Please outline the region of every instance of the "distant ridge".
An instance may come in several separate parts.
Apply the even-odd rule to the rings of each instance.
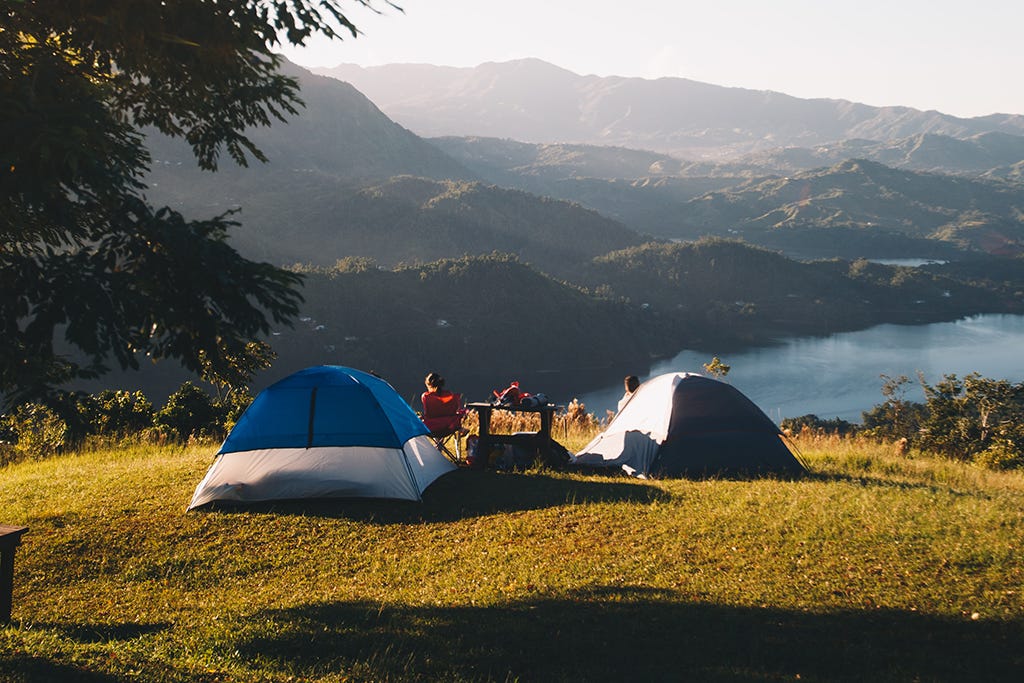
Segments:
[[[268,174],[279,176],[300,173],[316,173],[360,183],[379,181],[397,175],[409,174],[440,180],[452,178],[470,180],[475,176],[453,159],[383,114],[374,103],[350,84],[314,74],[286,61],[281,73],[298,79],[301,87],[300,96],[306,106],[284,123],[275,121],[271,127],[249,130],[250,137],[269,159],[267,164],[253,162],[248,169],[240,169],[227,159],[212,182],[222,184],[224,180]],[[154,136],[149,140],[153,157],[159,161],[156,170],[166,161],[188,168],[196,167],[191,153],[182,142]],[[210,182],[210,174],[202,174],[202,185]]]
[[[1020,219],[1020,206],[1024,205],[1024,188],[1018,185],[988,180],[896,169],[865,159],[850,159],[829,167],[800,172],[788,177],[755,178],[725,190],[711,192],[688,202],[683,213],[695,230],[731,225],[733,233],[757,243],[793,247],[814,239],[830,241],[834,250],[852,234],[863,253],[871,253],[870,244],[880,238],[897,236],[937,247],[944,245],[981,253],[1015,256],[1024,253],[1024,224]]]
[[[980,174],[1024,160],[1024,136],[995,132],[984,132],[964,138],[957,138],[929,133],[922,133],[900,139],[880,141],[857,139],[844,140],[811,148],[787,148],[749,155],[739,160],[753,167],[777,170],[809,169],[833,165],[849,158],[865,158],[891,167],[956,174]]]
[[[926,133],[962,138],[989,132],[1024,135],[1024,116],[1007,114],[963,118],[905,107],[874,107],[844,100],[802,99],[775,92],[730,88],[674,77],[654,79],[582,76],[534,58],[497,63],[491,61],[472,68],[441,67],[419,64],[397,64],[369,67],[347,64],[313,71],[349,82],[375,102],[391,118],[422,136],[479,136],[516,139],[525,142],[615,145],[695,158],[732,156],[778,147],[807,147],[844,139],[893,140]]]

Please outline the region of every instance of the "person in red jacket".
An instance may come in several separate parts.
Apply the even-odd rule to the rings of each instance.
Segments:
[[[426,390],[421,396],[423,411],[422,419],[425,425],[433,432],[438,433],[460,431],[463,414],[461,402],[461,396],[450,391],[445,388],[445,379],[436,372],[429,372],[424,379]]]

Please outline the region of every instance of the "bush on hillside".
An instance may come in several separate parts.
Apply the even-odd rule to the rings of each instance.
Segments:
[[[10,413],[2,417],[0,429],[0,464],[6,464],[29,459],[44,459],[62,451],[68,442],[69,431],[66,422],[58,416],[54,410],[42,404],[30,403],[18,406]]]
[[[168,397],[166,404],[154,416],[153,425],[159,433],[173,440],[185,442],[192,438],[222,438],[224,434],[224,412],[214,401],[210,395],[191,382],[185,381],[175,393]]]
[[[997,439],[987,448],[976,455],[973,462],[979,465],[990,469],[1003,470],[1024,468],[1024,451],[1014,443],[1001,439]]]
[[[917,441],[920,448],[960,460],[973,460],[980,454],[994,448],[994,452],[1024,454],[1024,426],[1020,421],[1020,415],[1024,413],[1024,383],[1012,384],[1006,380],[995,380],[982,377],[976,372],[962,378],[950,373],[934,385],[927,384],[922,377],[921,384],[926,394],[927,416],[922,422]],[[1007,457],[1000,457],[996,460],[1005,461]]]
[[[893,377],[884,376],[882,391],[888,400],[863,413],[862,435],[887,441],[900,442],[923,451],[996,469],[1024,468],[1024,425],[1019,418],[1024,412],[1024,383],[1013,384],[1006,380],[994,380],[972,373],[962,378],[950,373],[933,385],[918,377],[926,398],[925,403],[910,402],[903,398],[908,380],[907,376]]]
[[[104,390],[98,394],[88,395],[79,400],[77,407],[80,418],[84,424],[87,434],[122,439],[129,436],[138,434],[153,426],[154,409],[152,404],[140,390],[136,392]]]
[[[780,427],[787,434],[799,434],[806,430],[817,434],[846,436],[856,434],[857,426],[845,420],[835,418],[823,419],[814,414],[808,414],[795,418],[785,418],[781,423]]]
[[[567,405],[564,413],[557,414],[554,418],[552,426],[552,435],[561,436],[568,439],[582,439],[587,442],[595,434],[605,428],[613,415],[609,412],[609,416],[606,420],[602,420],[586,410],[586,405],[573,398],[571,402]]]
[[[928,410],[926,404],[907,401],[903,401],[896,403],[888,402],[876,405],[868,411],[862,412],[862,424],[857,431],[861,435],[881,441],[897,441],[902,439],[913,441],[918,437],[922,422],[926,419]]]
[[[184,442],[192,438],[223,438],[254,399],[246,387],[235,388],[223,398],[217,399],[190,382],[185,382],[158,412],[142,392],[104,390],[94,395],[66,393],[55,398],[52,404],[22,404],[0,418],[0,465],[22,460],[48,457],[68,448],[80,446],[87,438],[98,437],[107,442],[153,438]]]
[[[927,405],[909,401],[905,398],[910,380],[906,375],[892,376],[881,374],[882,383],[881,391],[886,401],[862,413],[863,426],[861,430],[862,435],[881,440],[910,442],[915,439],[927,414]]]

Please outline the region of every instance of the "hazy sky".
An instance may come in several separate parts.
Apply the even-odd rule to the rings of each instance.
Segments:
[[[302,50],[285,50],[287,57],[304,66],[331,66],[344,62],[361,64],[418,63],[470,67],[484,62],[536,57],[581,74],[657,77],[678,76],[719,85],[778,91],[795,96],[840,98],[872,105],[904,105],[962,116],[1007,113],[1024,114],[1024,88],[1020,87],[1024,66],[1024,2],[1017,0],[707,0],[699,2],[660,0],[613,2],[606,0],[397,0],[404,14],[377,0],[380,16],[351,3],[349,15],[364,33],[357,39],[333,43],[317,42]]]

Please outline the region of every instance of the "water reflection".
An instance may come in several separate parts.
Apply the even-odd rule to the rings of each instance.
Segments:
[[[727,378],[775,420],[812,413],[824,418],[836,417],[859,422],[863,411],[882,401],[880,375],[906,375],[915,380],[906,397],[923,401],[923,395],[915,379],[919,370],[931,384],[950,373],[962,375],[977,371],[985,377],[1024,381],[1024,315],[981,315],[954,322],[923,325],[882,325],[865,330],[818,338],[787,339],[772,347],[748,349],[740,352],[684,351],[671,360],[657,364],[642,379],[672,371],[702,372],[702,365],[718,354],[732,369]],[[613,410],[622,392],[621,381],[602,390],[585,393],[579,397],[589,411],[603,416],[605,410]],[[623,368],[623,375],[636,369]]]

